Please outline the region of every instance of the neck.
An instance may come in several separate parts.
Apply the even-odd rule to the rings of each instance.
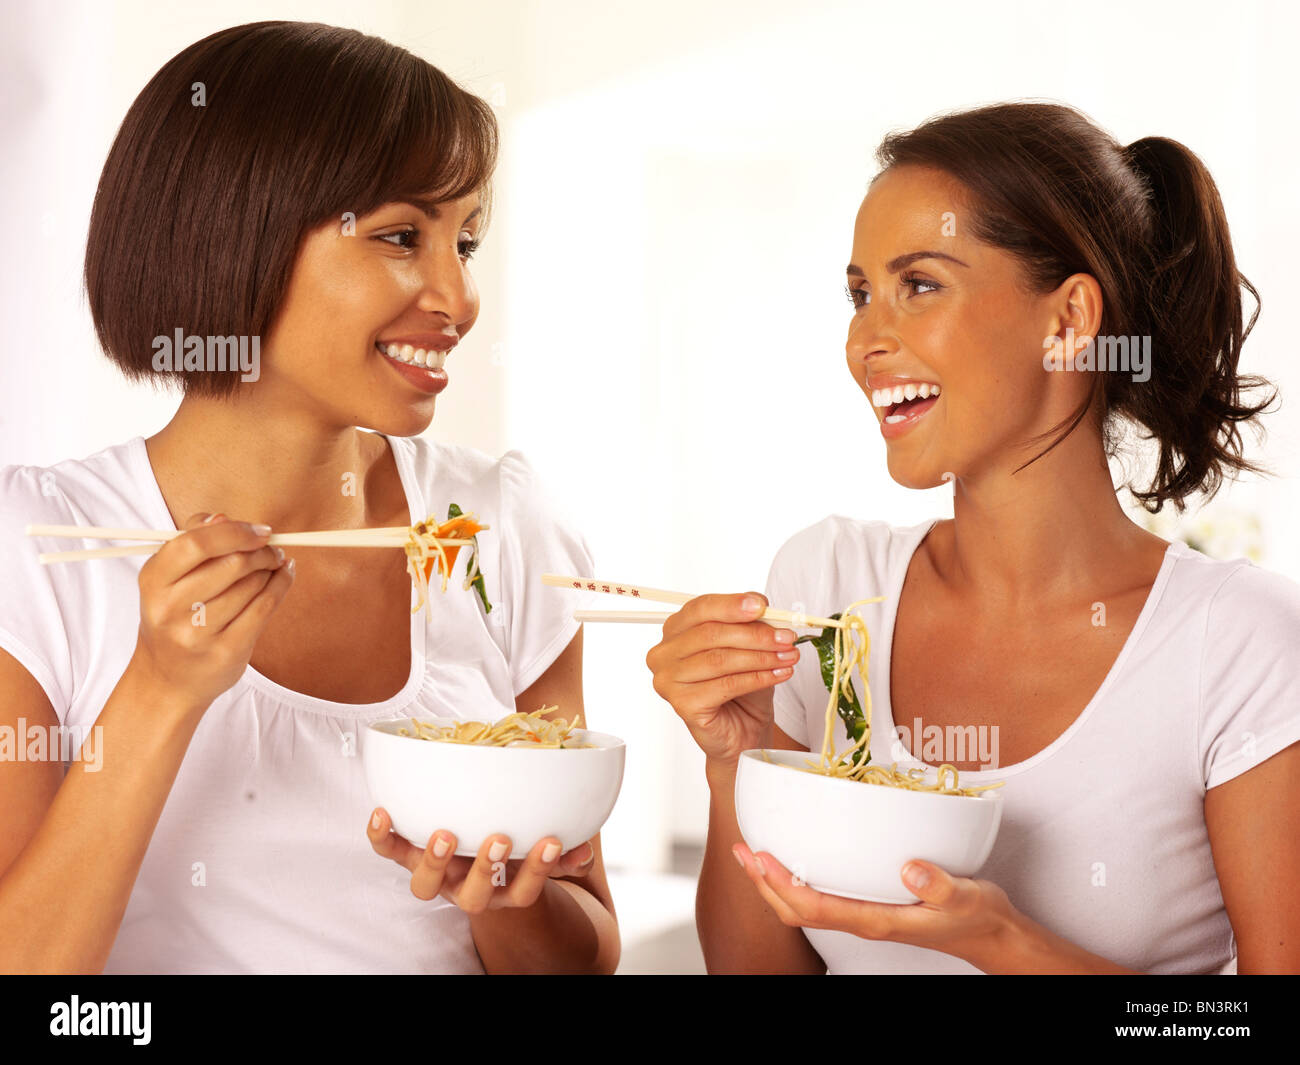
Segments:
[[[1156,550],[1163,554],[1164,542],[1137,526],[1120,507],[1099,437],[1076,430],[1046,455],[1017,473],[1011,472],[1033,452],[1003,469],[964,479],[955,486],[951,545],[941,553],[936,567],[953,588],[993,600],[990,605],[1016,608],[1098,594],[1132,574],[1139,578],[1148,571]]]
[[[303,410],[266,409],[245,394],[236,401],[187,396],[167,426],[146,441],[150,461],[164,497],[178,526],[196,512],[223,513],[235,520],[266,523],[279,532],[367,527],[391,518],[394,506],[404,506],[404,494],[399,503],[384,475],[389,449],[383,439],[350,426],[327,426]]]

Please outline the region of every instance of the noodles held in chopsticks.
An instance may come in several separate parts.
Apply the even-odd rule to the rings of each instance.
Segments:
[[[924,769],[914,768],[898,771],[896,763],[888,768],[870,764],[871,712],[871,695],[866,675],[870,649],[870,636],[865,621],[853,611],[871,600],[862,600],[851,605],[841,616],[845,627],[833,629],[834,649],[832,674],[828,682],[830,693],[826,714],[821,756],[818,762],[809,761],[807,771],[827,776],[911,790],[972,797],[982,791],[1003,786],[1001,782],[961,789],[956,766],[946,763],[939,766],[935,783],[926,782]],[[861,735],[842,755],[836,756],[834,746],[834,728],[842,692],[852,701],[852,674],[856,670],[863,695],[862,714],[864,725]]]
[[[476,586],[487,613],[493,609],[487,599],[483,576],[478,567],[478,554],[477,533],[489,528],[475,521],[474,515],[464,515],[455,503],[449,507],[447,520],[439,523],[432,516],[412,527],[405,548],[408,564],[407,568],[417,591],[418,601],[411,611],[415,613],[422,609],[428,601],[429,582],[435,568],[441,575],[444,594],[461,545],[445,545],[442,541],[448,539],[469,539],[473,541],[464,586],[466,590]]]
[[[451,726],[438,726],[412,719],[413,733],[405,728],[397,730],[399,735],[426,740],[485,746],[563,748],[568,749],[590,747],[594,745],[573,742],[569,738],[577,723],[577,715],[569,722],[547,719],[543,715],[559,708],[551,705],[529,714],[513,713],[490,725],[483,722],[460,722]]]

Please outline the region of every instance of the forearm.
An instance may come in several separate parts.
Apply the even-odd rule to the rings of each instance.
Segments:
[[[621,951],[617,924],[613,914],[590,892],[573,881],[549,878],[533,906],[492,909],[470,916],[471,935],[487,973],[546,974],[613,974]]]
[[[108,958],[151,838],[200,715],[183,712],[127,671],[113,692],[96,722],[102,742],[93,762],[85,754],[72,763],[38,830],[0,879],[0,971],[12,973],[99,973]]]
[[[734,807],[735,772],[711,769],[708,776],[711,795],[707,844],[696,896],[697,928],[707,968],[710,973],[772,973],[823,974],[826,966],[800,929],[786,925],[763,899],[732,853],[732,847],[742,840]]]
[[[987,974],[998,975],[1141,975],[1138,971],[1122,967],[1057,935],[1016,911],[998,936],[983,937],[979,944],[960,956]]]

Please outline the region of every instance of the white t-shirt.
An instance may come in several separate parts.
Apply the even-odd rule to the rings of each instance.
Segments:
[[[492,527],[478,537],[491,613],[453,577],[445,595],[431,587],[432,611],[411,616],[411,673],[403,689],[382,704],[337,703],[285,689],[249,667],[239,682],[213,702],[200,721],[152,838],[104,972],[110,973],[482,973],[465,914],[446,900],[420,901],[409,892],[410,872],[374,853],[364,831],[372,808],[360,758],[369,722],[402,716],[447,716],[491,721],[515,710],[514,699],[542,675],[576,635],[573,593],[541,586],[542,572],[590,573],[592,560],[584,540],[554,516],[527,461],[516,451],[497,460],[465,447],[401,437],[389,439],[413,520],[444,513],[453,501]],[[134,651],[139,621],[138,575],[143,556],[41,566],[36,554],[85,546],[76,541],[26,537],[26,523],[173,529],[141,437],[86,458],[45,468],[9,466],[0,470],[0,645],[23,664],[44,689],[62,725],[83,729],[94,723]]]
[[[1115,963],[1146,973],[1211,973],[1235,970],[1236,948],[1216,877],[1203,810],[1205,791],[1246,771],[1300,739],[1300,586],[1242,560],[1222,563],[1174,541],[1135,626],[1102,685],[1075,721],[1050,745],[1022,763],[960,774],[963,784],[1005,780],[1001,828],[990,857],[977,876],[1000,885],[1017,908],[1047,929]],[[782,547],[771,568],[766,593],[773,604],[824,617],[862,599],[883,594],[887,600],[860,609],[872,635],[868,677],[872,703],[872,760],[905,768],[922,765],[902,742],[892,716],[889,676],[897,604],[911,557],[934,522],[903,528],[835,516],[796,534]],[[854,937],[849,933],[807,929],[805,935],[833,973],[976,973],[974,966],[940,951]],[[790,680],[774,689],[775,722],[790,738],[820,753],[828,697],[814,653],[805,649]],[[848,746],[847,732],[836,718],[837,751]]]

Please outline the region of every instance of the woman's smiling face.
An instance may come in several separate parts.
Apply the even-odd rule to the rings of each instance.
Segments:
[[[330,424],[365,426],[390,435],[409,436],[425,430],[433,416],[436,396],[448,384],[443,362],[476,320],[479,309],[478,294],[468,266],[482,221],[480,195],[475,193],[460,199],[436,204],[426,201],[388,203],[349,224],[334,221],[309,232],[302,241],[287,292],[268,342],[264,378],[257,387],[289,391],[300,405],[304,399]]]
[[[927,488],[941,484],[946,473],[965,479],[1005,467],[1007,473],[1034,456],[1023,445],[1067,416],[1080,399],[1087,375],[1046,373],[1043,368],[1044,338],[1056,333],[1065,320],[1058,315],[1069,308],[1070,279],[1053,292],[1037,296],[1026,291],[1017,260],[1008,253],[976,241],[969,233],[970,214],[962,185],[945,173],[928,168],[904,166],[885,171],[875,180],[858,213],[847,281],[854,308],[846,346],[847,364],[881,424],[891,476],[904,487]],[[909,382],[917,398],[905,399]]]

